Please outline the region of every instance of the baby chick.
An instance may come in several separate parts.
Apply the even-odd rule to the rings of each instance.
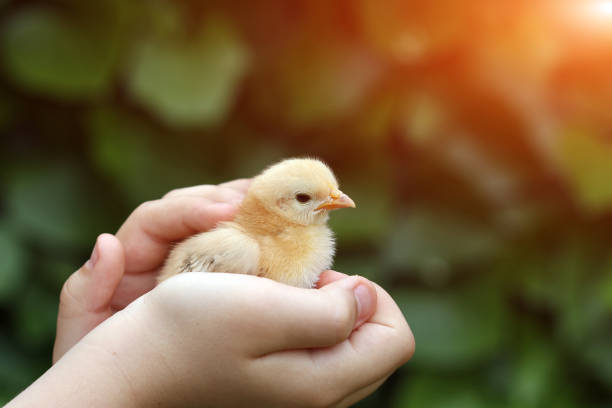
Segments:
[[[181,272],[202,271],[250,274],[270,278],[289,285],[310,288],[317,282],[320,272],[330,268],[335,250],[333,234],[327,225],[329,210],[356,206],[353,200],[339,190],[337,182],[331,170],[321,161],[313,159],[287,159],[270,167],[254,179],[233,221],[220,223],[215,229],[191,237],[176,246],[172,251],[158,277],[159,282]]]

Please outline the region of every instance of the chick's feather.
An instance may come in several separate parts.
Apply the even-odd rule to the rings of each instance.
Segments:
[[[177,273],[199,271],[235,273],[252,274],[257,274],[257,266],[259,262],[260,250],[257,242],[239,229],[237,225],[230,223],[223,223],[213,230],[193,236],[174,248],[167,260],[165,266],[157,279],[161,281]]]
[[[201,271],[251,274],[265,277],[298,287],[312,287],[322,271],[331,267],[335,249],[333,233],[326,224],[329,209],[355,206],[352,200],[338,190],[337,182],[330,169],[320,161],[312,159],[289,159],[270,167],[254,179],[233,222],[221,222],[215,229],[191,237],[176,246],[168,258],[158,278],[161,281],[181,272]]]

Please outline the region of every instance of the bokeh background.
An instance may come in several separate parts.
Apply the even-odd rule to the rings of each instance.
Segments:
[[[0,194],[0,402],[8,400],[49,367],[59,291],[65,278],[88,258],[97,234],[115,231],[135,206],[179,187],[251,176],[279,158],[308,155],[323,158],[336,170],[344,190],[356,200],[358,209],[335,212],[331,219],[340,244],[335,269],[367,276],[387,288],[401,306],[415,334],[418,348],[413,360],[359,406],[415,408],[544,407],[610,407],[612,397],[612,4],[605,1],[464,0],[294,1],[99,0],[1,1],[0,6]]]

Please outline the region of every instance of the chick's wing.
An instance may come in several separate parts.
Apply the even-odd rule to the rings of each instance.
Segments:
[[[159,282],[180,272],[217,272],[251,274],[256,274],[259,261],[260,250],[257,242],[239,229],[228,224],[208,232],[196,235],[177,245],[170,254],[158,278]]]

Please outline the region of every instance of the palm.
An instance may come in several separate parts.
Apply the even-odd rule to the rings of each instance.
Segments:
[[[173,244],[189,236],[212,228],[220,221],[232,219],[236,208],[235,203],[241,200],[249,186],[251,180],[241,179],[215,186],[206,185],[176,190],[169,193],[162,199],[145,203],[137,208],[120,228],[116,235],[123,245],[125,253],[125,270],[122,278],[113,295],[111,302],[111,310],[120,310],[155,286],[158,273]]]
[[[128,274],[124,275],[115,292],[111,301],[111,309],[114,311],[121,310],[136,299],[149,291],[155,286],[156,282],[155,280],[159,269],[153,270],[137,274]]]

